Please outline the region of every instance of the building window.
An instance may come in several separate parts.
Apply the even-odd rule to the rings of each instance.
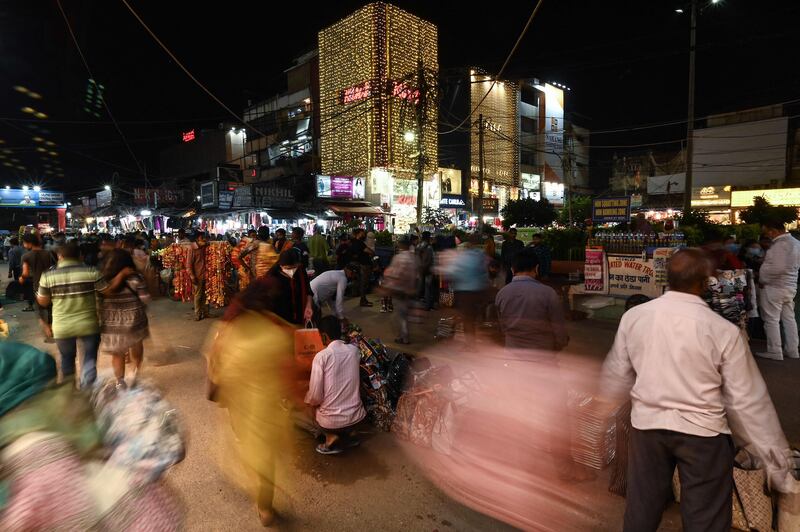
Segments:
[[[521,130],[526,133],[537,133],[536,125],[536,121],[531,118],[522,116],[521,119]]]
[[[533,106],[538,107],[539,103],[538,91],[531,87],[523,85],[521,91],[521,100],[522,102]]]
[[[520,161],[522,165],[531,166],[537,166],[537,161],[536,152],[524,151],[521,154]]]

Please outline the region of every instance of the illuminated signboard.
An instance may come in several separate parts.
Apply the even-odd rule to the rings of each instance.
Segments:
[[[703,187],[693,187],[691,202],[692,207],[729,207],[731,203],[731,186],[707,186]]]
[[[439,204],[440,208],[447,209],[463,209],[467,206],[463,196],[459,195],[447,194],[442,194],[442,196]]]
[[[368,98],[373,95],[372,85],[370,81],[366,81],[347,88],[342,91],[341,98],[341,104],[347,104],[357,102]],[[386,94],[415,103],[419,102],[420,91],[402,82],[393,81],[389,81],[386,90]]]
[[[195,131],[193,128],[192,130],[188,131],[182,133],[182,138],[183,142],[189,142],[195,140],[196,136]]]
[[[60,192],[27,190],[21,189],[0,189],[0,206],[7,207],[28,207],[63,206],[64,202],[64,195]]]
[[[356,102],[367,98],[372,94],[371,89],[371,84],[368,80],[364,82],[347,88],[342,91],[342,104],[347,104]]]
[[[627,222],[630,218],[630,197],[615,197],[611,198],[594,199],[592,202],[592,217],[593,221],[601,223],[616,222]]]
[[[800,206],[800,188],[786,188],[782,189],[768,189],[740,191],[733,191],[731,198],[731,207],[749,207],[753,205],[754,198],[759,197],[764,197],[772,206]]]

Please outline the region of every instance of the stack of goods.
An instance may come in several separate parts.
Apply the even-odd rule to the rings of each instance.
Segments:
[[[180,506],[161,483],[162,473],[184,457],[184,443],[175,419],[174,409],[162,400],[158,392],[148,388],[117,392],[113,382],[97,386],[91,402],[87,394],[74,390],[72,382],[56,386],[51,384],[56,375],[55,364],[50,356],[29,346],[5,342],[0,345],[0,459],[3,478],[0,494],[0,530],[180,530],[182,518]]]
[[[206,294],[208,303],[221,308],[227,304],[228,286],[228,282],[231,272],[231,247],[229,243],[225,242],[212,242],[206,249]]]
[[[174,298],[184,302],[192,300],[192,284],[190,275],[188,271],[185,267],[186,259],[186,248],[179,244],[173,244],[161,251],[161,256],[164,267],[173,270],[173,276]]]
[[[572,455],[574,460],[579,463],[598,470],[603,469],[614,459],[616,443],[616,429],[615,418],[613,413],[608,417],[601,417],[597,402],[589,395],[570,390],[569,394],[568,403],[573,419],[572,437]]]
[[[708,278],[708,290],[705,298],[710,307],[721,316],[743,329],[747,327],[748,311],[753,306],[751,298],[752,275],[749,270],[717,270],[716,276]]]
[[[249,285],[250,279],[249,272],[239,257],[246,247],[250,244],[251,240],[247,238],[242,238],[240,242],[231,250],[231,259],[232,267],[236,269],[239,285],[238,287],[239,291],[243,291]]]

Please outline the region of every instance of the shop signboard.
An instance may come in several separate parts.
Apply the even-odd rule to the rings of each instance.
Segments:
[[[201,207],[206,208],[211,207],[215,207],[217,204],[217,184],[214,180],[209,182],[205,182],[200,185]]]
[[[728,208],[731,204],[731,186],[706,186],[702,187],[692,187],[691,207],[709,208],[707,207],[721,207]]]
[[[462,195],[446,194],[442,194],[442,197],[440,201],[439,207],[443,209],[462,209],[466,208],[466,203]]]
[[[738,208],[744,208],[752,206],[756,197],[764,197],[772,206],[800,206],[800,188],[784,188],[782,189],[769,189],[733,191],[731,197],[731,207]]]
[[[544,184],[544,198],[553,205],[560,206],[564,204],[564,195],[565,187],[563,183],[553,182],[546,182]]]
[[[605,276],[606,272],[605,259],[605,254],[603,250],[599,249],[587,249],[585,256],[584,276],[585,278],[585,291],[593,293],[604,293],[605,289]]]
[[[495,215],[499,214],[499,201],[497,198],[483,197],[483,215]],[[472,197],[472,211],[476,213],[478,212],[478,205],[479,205],[477,197]]]
[[[641,294],[651,298],[659,297],[661,289],[656,282],[656,274],[653,261],[634,257],[625,257],[611,256],[608,260],[608,284],[609,292],[615,295],[625,296]]]
[[[175,205],[181,196],[181,192],[174,189],[150,188],[134,188],[134,204],[139,205],[148,205],[152,206],[165,205]]]
[[[233,208],[247,208],[252,207],[252,195],[251,188],[249,185],[237,187],[234,192],[233,203]]]
[[[630,218],[631,201],[629,196],[620,197],[600,198],[592,200],[592,220],[597,223],[624,222],[628,222]]]
[[[109,206],[112,204],[112,190],[103,190],[96,193],[96,198],[97,208],[101,208]]]
[[[631,200],[630,202],[631,208],[638,208],[642,207],[643,203],[643,199],[642,194],[632,194],[631,196]]]
[[[228,210],[232,208],[235,191],[227,190],[220,190],[218,194],[218,208],[222,210]]]
[[[294,197],[292,187],[281,183],[271,182],[264,182],[252,185],[252,198],[254,207],[274,208],[281,208],[292,207],[294,204]]]
[[[352,177],[340,176],[330,176],[330,198],[348,199],[352,199],[353,195],[353,182]]]

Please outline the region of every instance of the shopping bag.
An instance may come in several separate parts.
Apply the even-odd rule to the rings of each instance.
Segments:
[[[295,330],[295,362],[299,370],[310,372],[314,356],[320,351],[324,349],[324,346],[320,332],[311,322],[307,322],[304,328]]]

